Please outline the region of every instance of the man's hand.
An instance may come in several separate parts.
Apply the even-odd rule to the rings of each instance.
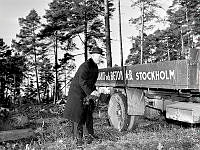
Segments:
[[[93,96],[99,97],[100,95],[100,93],[99,92],[95,90],[96,91],[94,91],[89,95],[95,95]]]
[[[87,101],[91,100],[96,101],[97,98],[98,100],[98,97],[94,95],[89,95],[85,98]]]
[[[98,97],[94,95],[88,95],[88,96],[84,98],[83,103],[85,105],[89,105],[91,102],[92,101],[96,103],[96,102],[98,99]]]
[[[99,93],[99,92],[95,90],[96,91],[94,91],[89,95],[84,98],[83,103],[85,105],[89,105],[89,104],[91,100],[96,103],[98,102],[98,98],[100,94]]]

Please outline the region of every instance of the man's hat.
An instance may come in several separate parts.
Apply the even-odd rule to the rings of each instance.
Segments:
[[[90,50],[90,54],[95,54],[93,53],[104,55],[103,52],[104,51],[100,48],[98,47],[94,47]]]

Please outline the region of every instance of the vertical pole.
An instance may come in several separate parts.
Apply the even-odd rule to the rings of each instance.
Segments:
[[[108,0],[104,0],[105,8],[105,28],[106,44],[106,51],[107,63],[107,67],[112,67],[112,56],[111,49],[110,34],[110,28],[109,13],[109,4]]]
[[[123,53],[122,40],[122,36],[121,23],[121,11],[120,4],[120,0],[118,0],[118,5],[119,9],[118,7],[119,11],[119,32],[120,42],[120,46],[121,60],[121,65],[123,68]]]
[[[123,63],[123,52],[122,41],[122,37],[121,22],[121,11],[120,4],[121,6],[120,1],[121,0],[118,0],[119,12],[119,30],[120,42],[120,46],[121,60],[121,66],[123,75],[123,79],[125,88],[125,94],[126,92],[126,85],[125,72],[125,68],[122,66],[124,66]]]

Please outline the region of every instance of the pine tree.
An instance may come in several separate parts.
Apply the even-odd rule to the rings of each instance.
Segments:
[[[181,49],[179,48],[178,50],[180,54],[179,58],[187,58],[191,50],[191,48],[195,48],[195,44],[193,40],[195,36],[199,35],[200,33],[199,25],[200,23],[199,17],[200,17],[199,5],[199,1],[197,0],[190,1],[188,0],[174,0],[172,5],[168,11],[167,12],[169,16],[170,28],[174,28],[176,30],[174,31],[179,31],[179,37],[181,45]]]
[[[103,40],[104,35],[103,30],[103,23],[101,19],[99,19],[99,16],[103,15],[104,8],[103,1],[104,0],[96,0],[98,1],[90,0],[55,0],[49,5],[50,9],[46,11],[46,13],[45,17],[47,20],[48,24],[46,30],[47,31],[51,31],[51,33],[54,31],[59,31],[59,40],[64,41],[74,37],[79,36],[80,32],[84,34],[85,38],[86,39],[82,40],[85,48],[85,59],[87,59],[87,54],[89,45],[93,45],[97,44],[97,39],[99,39]]]
[[[41,93],[43,93],[42,97],[44,98],[42,99],[48,102],[49,100],[49,92],[47,91],[50,91],[50,84],[51,86],[54,81],[53,68],[53,67],[49,59],[45,57],[42,61],[40,71],[39,73],[40,77],[41,84],[40,89]]]
[[[20,52],[27,57],[27,65],[29,66],[29,70],[30,72],[33,71],[33,66],[34,68],[36,80],[37,92],[38,102],[40,102],[41,101],[40,96],[39,82],[38,69],[39,63],[38,56],[43,53],[43,49],[42,48],[40,39],[37,37],[37,33],[39,30],[41,26],[40,17],[34,9],[30,11],[30,13],[24,18],[19,18],[19,22],[20,28],[21,26],[20,32],[17,36],[18,40],[19,39],[18,43],[17,41],[13,41],[13,46]]]
[[[172,5],[167,11],[168,16],[167,20],[169,24],[169,27],[163,30],[158,30],[156,31],[152,34],[148,35],[144,41],[144,48],[145,50],[143,59],[148,62],[148,59],[152,61],[153,62],[169,60],[173,60],[182,59],[188,58],[188,55],[192,49],[198,46],[198,40],[194,41],[195,38],[199,36],[200,32],[199,29],[200,20],[199,19],[200,13],[199,8],[199,4],[198,0],[191,1],[187,0],[174,0],[172,4]],[[133,50],[131,50],[129,57],[128,56],[127,62],[131,62],[132,58]],[[138,20],[136,18],[134,23],[135,23],[140,19],[138,17]],[[137,58],[135,53],[134,57]],[[147,56],[144,56],[146,52]],[[152,58],[148,58],[149,55]],[[138,0],[138,4],[140,4],[139,2]],[[138,51],[137,48],[136,51]]]
[[[141,41],[140,48],[140,63],[143,63],[143,59],[144,43],[144,34],[146,30],[151,29],[155,26],[147,24],[152,21],[155,21],[155,19],[159,19],[159,17],[160,16],[156,15],[156,9],[160,9],[162,8],[157,2],[157,0],[137,0],[133,2],[132,7],[136,8],[134,7],[138,6],[141,12],[141,16],[140,16],[136,18],[131,18],[130,21],[132,24],[136,24],[140,31],[140,39],[141,37],[140,43]]]
[[[55,79],[55,96],[54,103],[57,99],[57,93],[59,78],[59,72],[61,66],[58,62],[57,55],[57,51],[62,49],[66,51],[66,54],[70,52],[74,49],[77,49],[74,41],[72,40],[76,37],[79,37],[83,43],[85,48],[84,47],[85,60],[87,57],[88,49],[93,46],[97,45],[99,39],[103,41],[104,34],[103,31],[103,25],[102,21],[99,17],[102,13],[104,9],[103,4],[103,0],[93,1],[95,0],[89,0],[85,1],[81,0],[55,0],[49,4],[49,8],[46,12],[45,17],[48,23],[44,25],[44,29],[41,32],[41,37],[47,37],[53,39],[54,43],[55,59]],[[81,35],[84,35],[84,40],[82,40]]]
[[[21,89],[20,86],[22,83],[24,75],[25,70],[26,72],[25,58],[24,56],[16,55],[18,54],[12,55],[12,53],[14,50],[12,49],[3,42],[2,46],[0,46],[0,88],[0,100],[1,98],[0,104],[7,104],[7,107],[9,107],[8,105],[16,100],[16,98],[20,93]]]

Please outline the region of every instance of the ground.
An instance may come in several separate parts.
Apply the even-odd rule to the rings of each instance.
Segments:
[[[94,126],[95,132],[99,139],[94,141],[90,144],[84,145],[83,148],[85,150],[162,150],[196,150],[200,149],[200,126],[198,125],[191,126],[191,125],[173,121],[167,120],[162,116],[156,120],[150,120],[141,115],[137,128],[132,131],[126,132],[120,132],[112,128],[108,123],[105,115],[100,116],[95,112]],[[31,150],[35,149],[42,150],[72,150],[77,149],[71,133],[71,123],[61,117],[62,115],[63,105],[50,105],[40,106],[25,106],[21,108],[21,112],[29,117],[30,121],[28,126],[33,128],[36,136],[32,138],[16,140],[17,141],[9,141],[1,143],[2,145],[0,149],[18,149]]]

